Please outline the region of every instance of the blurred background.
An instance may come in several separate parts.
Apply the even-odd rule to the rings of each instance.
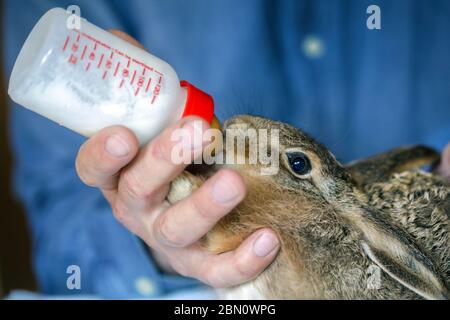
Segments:
[[[1,64],[0,67],[0,167],[0,270],[0,298],[9,293],[13,289],[26,289],[31,290],[36,289],[36,286],[31,268],[31,247],[30,240],[23,210],[18,202],[13,197],[11,191],[11,167],[13,163],[7,136],[7,129],[8,125],[7,118],[8,107],[7,106],[8,100],[6,92],[6,87],[7,79],[4,78],[4,74]],[[3,2],[0,0],[0,15],[3,15]],[[0,24],[0,34],[3,34],[3,24]],[[0,41],[0,52],[3,52],[1,45]]]

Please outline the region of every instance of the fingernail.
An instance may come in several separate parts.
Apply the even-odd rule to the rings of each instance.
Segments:
[[[108,153],[114,157],[123,157],[129,154],[130,150],[130,149],[128,145],[120,136],[116,135],[111,135],[106,141],[105,145],[105,149]]]
[[[265,257],[275,250],[279,245],[279,241],[277,237],[273,234],[269,232],[266,232],[258,237],[255,242],[253,246],[253,250],[256,256],[261,257]]]
[[[212,195],[214,200],[219,203],[227,203],[235,199],[239,196],[239,192],[238,189],[227,181],[225,178],[221,178],[223,179],[218,179],[214,184],[212,190]]]
[[[199,149],[203,147],[203,139],[202,122],[198,120],[192,120],[194,121],[189,121],[184,124],[181,128],[183,131],[182,135],[182,139],[183,147],[187,150],[194,150]]]

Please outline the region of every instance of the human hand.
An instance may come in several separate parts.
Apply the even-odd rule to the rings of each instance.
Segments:
[[[171,150],[175,143],[171,137],[174,130],[183,130],[183,134],[190,135],[192,141],[198,126],[194,126],[194,121],[201,121],[201,131],[207,130],[210,126],[199,118],[189,117],[180,120],[166,129],[140,150],[135,134],[125,127],[115,126],[103,129],[82,145],[77,156],[76,167],[79,176],[86,185],[100,188],[109,203],[116,218],[132,232],[138,236],[159,255],[164,257],[172,268],[181,275],[196,278],[214,287],[228,287],[248,281],[260,273],[273,261],[280,247],[278,238],[272,230],[264,228],[257,231],[246,239],[238,248],[233,251],[220,254],[213,254],[201,246],[198,241],[223,217],[233,209],[245,197],[245,186],[240,175],[229,169],[222,169],[202,185],[197,191],[187,198],[171,206],[165,200],[171,181],[185,169],[186,165],[171,162]],[[190,150],[194,158],[201,155],[203,146],[191,145]],[[113,33],[133,43],[138,44],[134,39],[120,32]]]

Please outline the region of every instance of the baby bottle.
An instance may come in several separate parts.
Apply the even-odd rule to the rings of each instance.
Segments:
[[[13,101],[76,132],[89,137],[106,126],[115,125],[124,125],[135,133],[141,144],[146,143],[171,123],[184,116],[193,115],[199,116],[209,122],[213,121],[214,103],[210,96],[185,81],[180,82],[173,68],[166,62],[79,17],[79,25],[71,24],[72,14],[61,8],[54,8],[49,11],[38,21],[25,42],[15,63],[10,79],[8,92]]]

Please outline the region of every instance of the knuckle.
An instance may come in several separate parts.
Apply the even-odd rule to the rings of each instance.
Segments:
[[[117,200],[111,203],[111,209],[114,216],[120,223],[127,227],[131,227],[131,213],[123,202],[119,200]]]
[[[168,218],[166,212],[159,220],[160,222],[155,224],[157,234],[159,234],[159,237],[163,243],[168,245],[172,247],[182,247],[186,246],[186,241],[181,233],[177,232]]]
[[[223,276],[219,275],[216,268],[209,268],[205,273],[203,277],[200,278],[201,281],[212,287],[217,289],[229,287],[229,286]]]
[[[171,267],[180,275],[184,277],[195,277],[190,268],[183,263],[183,262],[177,259],[174,261],[169,259]]]
[[[165,137],[161,135],[157,137],[148,145],[142,151],[145,157],[152,158],[158,161],[168,162],[167,161],[167,147],[168,143],[165,141]]]
[[[114,216],[119,222],[123,223],[127,220],[126,218],[128,215],[127,210],[120,201],[116,201],[110,205]]]
[[[235,271],[236,271],[240,278],[249,279],[255,276],[256,271],[252,263],[246,259],[243,259],[238,256],[233,259],[233,267]]]
[[[136,214],[129,210],[126,206],[122,201],[116,201],[110,205],[114,216],[116,220],[124,226],[132,233],[140,237],[143,241],[147,242],[148,235],[143,228],[142,224],[136,216]]]
[[[124,190],[127,194],[129,196],[133,199],[140,200],[145,200],[151,197],[154,192],[150,190],[146,190],[145,186],[142,182],[134,172],[130,170],[131,171],[126,171],[120,175],[120,181],[122,185]]]

